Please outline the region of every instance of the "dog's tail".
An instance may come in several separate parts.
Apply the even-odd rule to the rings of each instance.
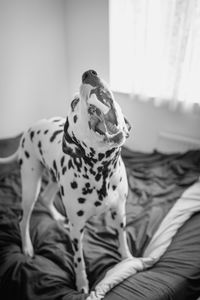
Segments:
[[[17,148],[16,152],[15,152],[9,156],[7,157],[0,157],[0,164],[7,164],[12,162],[17,161],[19,152]]]

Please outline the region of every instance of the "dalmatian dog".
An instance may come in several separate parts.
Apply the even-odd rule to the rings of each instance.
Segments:
[[[113,225],[118,233],[120,254],[122,259],[133,257],[128,248],[125,228],[126,222],[125,209],[128,187],[125,167],[120,155],[121,147],[129,135],[130,127],[112,93],[106,84],[93,69],[83,73],[79,94],[73,99],[66,119],[60,118],[45,119],[38,122],[22,135],[18,151],[6,159],[0,158],[0,162],[8,162],[17,158],[21,167],[22,189],[22,199],[23,217],[20,225],[21,229],[23,252],[30,257],[34,256],[34,251],[30,236],[30,217],[40,190],[42,173],[45,168],[49,171],[51,179],[43,193],[43,199],[55,220],[63,220],[63,216],[57,211],[53,203],[55,196],[59,190],[69,221],[69,227],[74,253],[74,265],[76,276],[76,286],[79,291],[88,292],[88,283],[85,266],[82,241],[86,222],[93,216],[108,211]]]

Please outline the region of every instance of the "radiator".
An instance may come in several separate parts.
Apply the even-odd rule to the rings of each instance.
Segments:
[[[162,152],[170,153],[171,152],[184,152],[190,150],[195,150],[199,149],[200,151],[200,139],[192,138],[188,136],[162,131],[158,134],[156,149]]]

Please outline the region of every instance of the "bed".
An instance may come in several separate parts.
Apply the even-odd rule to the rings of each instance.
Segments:
[[[78,300],[87,299],[85,295],[78,293],[75,288],[74,279],[72,247],[67,229],[54,221],[43,205],[40,195],[31,220],[31,234],[36,254],[33,259],[26,258],[21,252],[21,241],[19,229],[19,222],[22,215],[21,204],[21,183],[19,168],[16,163],[0,166],[0,291],[1,299],[47,300]],[[199,180],[200,170],[200,150],[192,150],[184,153],[164,154],[157,151],[148,154],[132,151],[124,147],[122,151],[122,156],[126,166],[129,185],[129,192],[127,204],[127,225],[128,241],[132,254],[138,257],[143,256],[151,240],[162,221],[185,191]],[[103,299],[110,300],[140,300],[144,299],[153,300],[163,300],[168,299],[172,300],[197,299],[200,293],[200,212],[196,211],[191,216],[178,230],[168,248],[158,261],[153,267],[128,277],[108,292]],[[117,264],[120,260],[116,232],[110,227],[105,224],[105,220],[102,216],[92,218],[88,224],[84,240],[84,252],[87,268],[87,272],[91,288],[103,279],[107,271]],[[6,156],[17,148],[20,136],[8,139],[0,140],[0,156]],[[57,195],[56,206],[61,213],[66,214],[59,195]],[[43,186],[47,183],[48,177],[44,173]]]

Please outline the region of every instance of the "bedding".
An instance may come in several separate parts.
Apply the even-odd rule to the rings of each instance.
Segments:
[[[76,292],[74,282],[73,260],[71,244],[67,228],[55,222],[43,205],[41,195],[34,211],[31,222],[31,232],[36,254],[33,259],[27,258],[21,253],[21,242],[19,230],[19,222],[22,214],[20,202],[21,198],[21,185],[19,169],[18,165],[14,163],[9,165],[0,166],[0,295],[4,295],[4,299],[49,299],[78,300],[84,299],[88,296]],[[182,195],[194,184],[198,181],[200,173],[200,151],[191,151],[181,154],[177,153],[169,155],[157,152],[149,154],[131,151],[123,147],[122,155],[127,171],[129,186],[129,192],[127,204],[127,223],[128,241],[132,254],[138,257],[144,255],[164,218]],[[178,231],[167,250],[155,265],[149,269],[129,277],[110,291],[103,299],[134,299],[138,300],[145,299],[159,300],[166,299],[196,299],[200,293],[200,213],[196,212],[188,219]],[[102,215],[99,219],[94,217],[88,224],[84,241],[84,253],[87,265],[87,271],[91,288],[96,286],[103,278],[107,271],[120,262],[116,233],[109,224],[105,224],[105,219]],[[0,141],[0,155],[9,155],[17,146],[19,136],[18,138]],[[57,207],[62,213],[66,214],[58,194],[56,201]],[[43,186],[47,183],[48,177],[44,173]]]

